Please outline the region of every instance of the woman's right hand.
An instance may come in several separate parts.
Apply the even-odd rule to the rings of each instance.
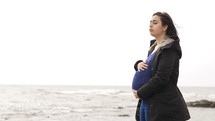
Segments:
[[[146,62],[140,62],[137,66],[138,71],[140,71],[148,68],[148,66]]]

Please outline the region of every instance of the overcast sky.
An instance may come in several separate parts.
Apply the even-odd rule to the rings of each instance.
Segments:
[[[187,1],[173,0],[155,0],[151,1],[139,0],[7,0],[5,1],[0,1],[0,84],[18,84],[73,85],[131,85],[134,72],[133,66],[136,61],[140,59],[146,59],[147,52],[149,47],[149,41],[154,38],[151,37],[148,30],[150,21],[152,14],[158,11],[164,12],[168,12],[176,24],[181,42],[183,54],[180,64],[180,69],[179,86],[215,86],[215,57],[214,36],[215,20],[214,13],[215,9],[212,0],[191,0]]]

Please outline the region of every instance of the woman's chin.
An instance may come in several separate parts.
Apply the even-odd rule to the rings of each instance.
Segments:
[[[149,34],[154,37],[155,37],[155,35],[151,33]]]

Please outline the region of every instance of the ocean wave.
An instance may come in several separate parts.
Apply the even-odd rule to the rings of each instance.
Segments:
[[[184,98],[190,101],[191,100],[199,100],[204,99],[211,100],[215,100],[215,94],[207,94],[193,93],[183,93]]]
[[[91,94],[106,95],[119,95],[120,93],[123,94],[123,91],[119,90],[105,89],[104,90],[98,89],[95,89],[91,90],[75,90],[61,91],[55,91],[51,93],[69,94]]]

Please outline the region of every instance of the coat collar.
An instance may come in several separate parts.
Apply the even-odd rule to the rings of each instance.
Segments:
[[[178,54],[181,59],[182,53],[181,48],[179,42],[181,40],[177,39],[175,40],[171,38],[167,38],[167,39],[162,40],[163,42],[158,50],[159,53],[163,51],[165,49],[171,48],[175,50]],[[151,46],[149,50],[148,55],[153,51],[156,45],[156,40],[154,39],[155,40],[151,40],[150,45]]]
[[[170,48],[175,40],[171,38],[167,37],[165,37],[162,41],[161,39],[161,43],[159,47],[161,49],[166,48]],[[157,44],[155,39],[151,41],[150,44],[151,48],[154,48]]]

